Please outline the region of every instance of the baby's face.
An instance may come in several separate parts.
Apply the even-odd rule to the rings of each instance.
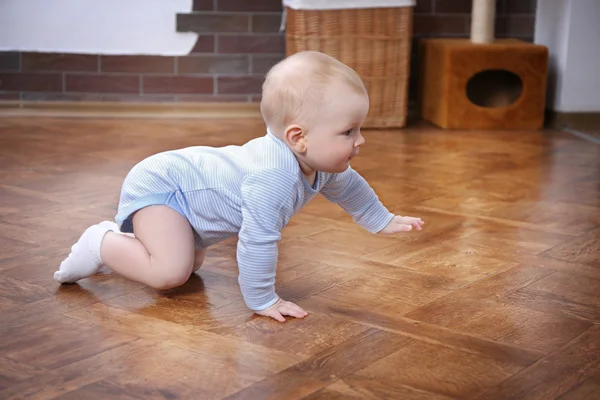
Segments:
[[[311,127],[307,136],[307,152],[304,160],[312,169],[330,173],[339,173],[345,171],[349,166],[350,160],[358,154],[360,146],[364,143],[364,139],[360,132],[360,128],[364,121],[369,109],[368,97],[355,91],[348,87],[341,86],[333,89],[331,100],[326,103],[324,107],[314,111]]]

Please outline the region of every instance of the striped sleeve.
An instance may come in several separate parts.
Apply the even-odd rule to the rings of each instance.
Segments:
[[[278,258],[278,242],[281,238],[281,231],[287,223],[292,214],[294,195],[294,189],[297,178],[284,171],[274,170],[269,170],[256,173],[246,178],[242,186],[242,225],[238,235],[237,256],[239,272],[238,280],[245,303],[251,309],[257,311],[264,310],[279,300],[275,290],[275,277]]]
[[[320,192],[328,200],[338,204],[348,213],[352,216],[354,221],[371,233],[377,233],[387,226],[394,216],[382,203],[374,191],[363,177],[357,172],[349,167],[347,170],[339,174],[333,174],[324,185]]]

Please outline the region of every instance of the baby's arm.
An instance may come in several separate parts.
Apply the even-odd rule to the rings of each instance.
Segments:
[[[371,233],[378,233],[380,232],[388,234],[411,230],[413,227],[420,230],[423,222],[418,218],[396,216],[387,209],[379,199],[375,192],[363,177],[350,167],[347,170],[339,174],[332,175],[321,190],[324,197],[330,201],[338,204],[353,217],[354,221]]]
[[[242,185],[242,212],[243,222],[238,236],[237,257],[239,272],[238,280],[245,303],[251,309],[259,314],[273,317],[281,321],[285,321],[281,314],[302,317],[307,314],[301,308],[291,303],[281,300],[275,291],[275,278],[278,259],[278,242],[281,238],[281,231],[288,221],[293,209],[293,197],[294,177],[283,171],[261,171],[248,177]]]

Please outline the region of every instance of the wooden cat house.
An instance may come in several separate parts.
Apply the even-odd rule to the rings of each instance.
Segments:
[[[471,35],[469,39],[431,38],[419,41],[419,65],[418,96],[419,110],[422,118],[440,127],[448,129],[539,129],[543,127],[548,63],[548,51],[546,47],[515,39],[494,39],[495,0],[473,0]]]

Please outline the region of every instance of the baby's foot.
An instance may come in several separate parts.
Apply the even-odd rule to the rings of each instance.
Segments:
[[[117,224],[110,221],[104,221],[86,229],[77,242],[72,246],[71,251],[67,258],[60,264],[59,270],[54,273],[54,279],[61,283],[72,283],[97,273],[102,265],[102,261],[100,257],[100,246],[105,234],[109,231],[119,232]]]

